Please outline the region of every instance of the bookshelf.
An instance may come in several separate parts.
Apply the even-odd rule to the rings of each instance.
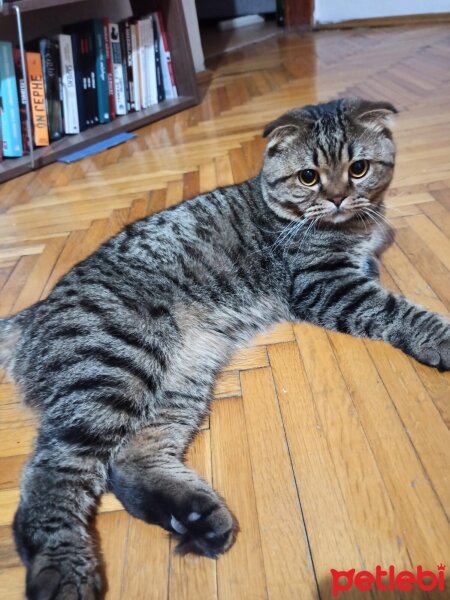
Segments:
[[[184,16],[182,0],[130,0],[129,4],[135,18],[160,9],[164,14],[178,93],[178,98],[163,101],[148,108],[121,116],[106,124],[99,124],[78,134],[65,136],[61,139],[45,147],[34,149],[34,168],[31,163],[30,156],[26,155],[20,158],[6,158],[0,162],[0,183],[46,165],[69,153],[74,152],[117,133],[128,131],[141,127],[197,104],[199,100],[199,96],[196,78]],[[83,5],[90,0],[18,0],[14,2],[3,2],[3,8],[0,0],[0,18],[17,16],[16,6],[19,10],[19,20],[22,14],[51,8],[64,9],[65,5],[80,5],[79,21],[83,20]]]

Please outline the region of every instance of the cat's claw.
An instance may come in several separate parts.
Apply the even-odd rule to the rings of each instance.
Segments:
[[[175,532],[182,534],[186,533],[187,530],[182,523],[180,523],[172,514],[170,523]]]

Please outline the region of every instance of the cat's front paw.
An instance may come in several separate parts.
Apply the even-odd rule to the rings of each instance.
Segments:
[[[409,353],[419,361],[429,366],[437,368],[440,371],[446,371],[450,370],[450,324],[443,318],[435,314],[433,319],[427,322],[423,330],[419,331],[412,342]]]
[[[219,498],[213,500],[209,495],[200,494],[192,495],[183,507],[178,507],[177,514],[171,516],[171,527],[174,533],[174,537],[178,538],[177,552],[181,554],[192,553],[201,555],[211,558],[215,558],[230,549],[236,538],[239,529],[236,519],[223,501]]]

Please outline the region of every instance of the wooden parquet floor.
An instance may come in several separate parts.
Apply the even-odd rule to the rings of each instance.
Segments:
[[[373,569],[377,564],[412,570],[419,564],[436,571],[436,564],[450,560],[450,466],[450,377],[415,362],[387,345],[330,333],[310,326],[283,324],[237,355],[219,377],[212,415],[191,448],[189,460],[226,498],[240,522],[241,532],[234,548],[217,562],[193,557],[177,558],[165,533],[129,517],[114,498],[106,495],[101,505],[98,526],[109,583],[108,600],[241,600],[331,599],[330,569]],[[450,304],[450,31],[447,25],[334,31],[274,37],[216,61],[200,106],[138,131],[136,140],[70,166],[56,164],[2,185],[0,192],[0,316],[15,312],[45,296],[59,277],[127,223],[213,187],[243,180],[259,170],[264,142],[260,136],[264,124],[289,108],[349,94],[393,101],[401,111],[397,124],[398,164],[388,203],[388,215],[398,231],[396,241],[383,258],[383,283],[426,307],[447,315]],[[23,597],[23,570],[13,547],[10,525],[18,498],[19,472],[30,451],[35,430],[32,415],[20,407],[11,385],[0,378],[0,599],[15,600]],[[402,596],[348,592],[342,598],[431,598],[416,591]]]

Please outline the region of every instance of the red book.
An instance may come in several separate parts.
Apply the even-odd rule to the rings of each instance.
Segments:
[[[177,98],[178,95],[176,85],[175,78],[172,66],[171,54],[168,42],[168,38],[163,16],[162,12],[158,11],[156,14],[158,21],[158,27],[161,40],[161,54],[160,58],[164,85],[165,97],[168,98]]]
[[[113,62],[112,60],[109,30],[109,19],[104,17],[103,22],[103,27],[105,42],[106,63],[107,73],[108,91],[109,105],[110,119],[112,120],[116,118],[114,87]]]

